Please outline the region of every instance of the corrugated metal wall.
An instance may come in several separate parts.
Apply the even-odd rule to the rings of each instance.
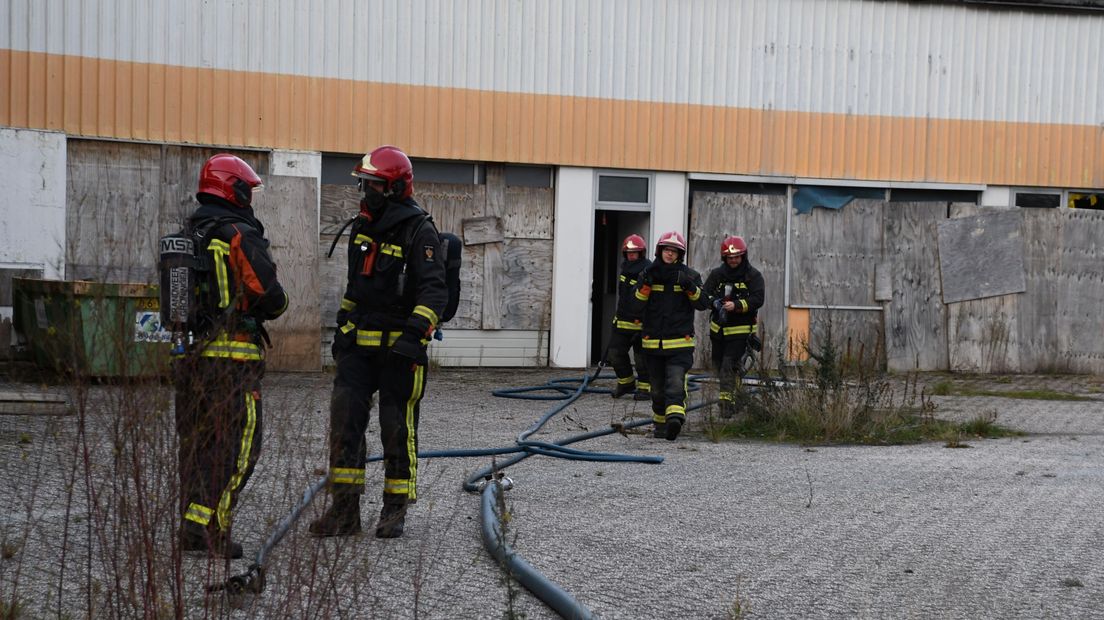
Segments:
[[[983,8],[949,4],[843,0],[699,0],[695,1],[589,0],[326,0],[184,0],[167,4],[132,0],[8,0],[0,6],[0,84],[9,85],[0,101],[0,123],[96,136],[356,152],[381,142],[395,142],[428,157],[717,172],[851,178],[1104,187],[1104,14]]]

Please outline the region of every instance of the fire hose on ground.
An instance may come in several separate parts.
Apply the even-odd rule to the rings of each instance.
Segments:
[[[535,454],[567,459],[603,462],[631,462],[657,464],[663,462],[663,457],[616,454],[585,451],[566,447],[570,444],[653,423],[650,417],[572,436],[555,442],[536,441],[528,439],[554,416],[563,410],[585,393],[611,393],[608,388],[591,387],[590,383],[601,376],[603,364],[599,364],[596,370],[582,378],[553,379],[544,385],[496,390],[491,393],[498,397],[562,402],[548,411],[533,425],[518,435],[514,446],[496,448],[447,450],[419,452],[418,458],[443,458],[515,455],[504,462],[491,465],[470,476],[462,485],[465,491],[482,493],[480,510],[484,547],[510,575],[561,616],[567,618],[593,618],[593,613],[568,593],[531,566],[506,544],[500,510],[503,500],[503,491],[512,487],[512,482],[502,473],[507,468]],[[255,559],[246,572],[231,577],[223,583],[208,586],[208,592],[225,592],[230,595],[249,593],[260,594],[265,588],[265,562],[271,553],[326,484],[326,477],[320,477],[305,490],[298,504],[279,522],[260,548]],[[691,392],[700,389],[696,383],[706,375],[688,376]],[[711,404],[716,401],[705,401],[686,408],[691,411]],[[367,462],[381,461],[383,456],[371,456]],[[555,394],[535,394],[550,391]]]

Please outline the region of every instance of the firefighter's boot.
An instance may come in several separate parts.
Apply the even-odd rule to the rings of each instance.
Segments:
[[[179,530],[179,540],[182,552],[206,552],[208,549],[208,539],[205,527],[197,523],[185,520]]]
[[[322,516],[311,523],[309,527],[309,534],[318,537],[345,536],[355,535],[361,532],[360,502],[360,495],[351,493],[340,493],[333,496],[332,504]]]
[[[661,424],[656,422],[653,427],[653,437],[656,439],[665,439],[668,431],[666,423]]]
[[[719,402],[720,410],[720,417],[724,419],[730,419],[734,417],[736,413],[735,404],[729,400],[722,400]]]
[[[674,441],[678,436],[685,422],[685,417],[679,414],[667,415],[666,432],[666,439],[669,441]]]
[[[229,531],[218,531],[209,534],[209,556],[214,557],[237,559],[243,557],[243,548],[241,544],[232,540]]]
[[[625,395],[634,393],[636,390],[636,384],[634,380],[627,383],[621,383],[620,379],[614,388],[612,394],[611,394],[613,398],[619,398]]]
[[[232,540],[228,532],[214,531],[209,531],[204,526],[187,520],[180,529],[179,535],[182,552],[204,552],[213,557],[236,559],[243,557],[243,549],[241,544]]]
[[[379,520],[377,523],[375,531],[375,537],[380,538],[394,538],[401,537],[403,533],[407,508],[406,503],[389,503],[385,501],[382,508]]]

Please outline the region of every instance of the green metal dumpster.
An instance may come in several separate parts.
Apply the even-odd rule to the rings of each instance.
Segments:
[[[32,358],[39,367],[60,372],[69,376],[109,379],[116,378],[145,378],[163,375],[169,367],[170,334],[160,328],[158,287],[144,284],[123,284],[14,278],[12,288],[13,326],[27,341]]]

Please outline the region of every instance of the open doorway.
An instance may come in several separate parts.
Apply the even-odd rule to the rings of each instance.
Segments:
[[[596,210],[595,214],[592,286],[591,292],[592,320],[590,363],[595,364],[602,360],[608,343],[612,321],[616,308],[619,271],[622,260],[620,245],[623,239],[631,234],[638,234],[649,244],[649,212],[634,211]],[[652,255],[649,250],[646,255]]]

